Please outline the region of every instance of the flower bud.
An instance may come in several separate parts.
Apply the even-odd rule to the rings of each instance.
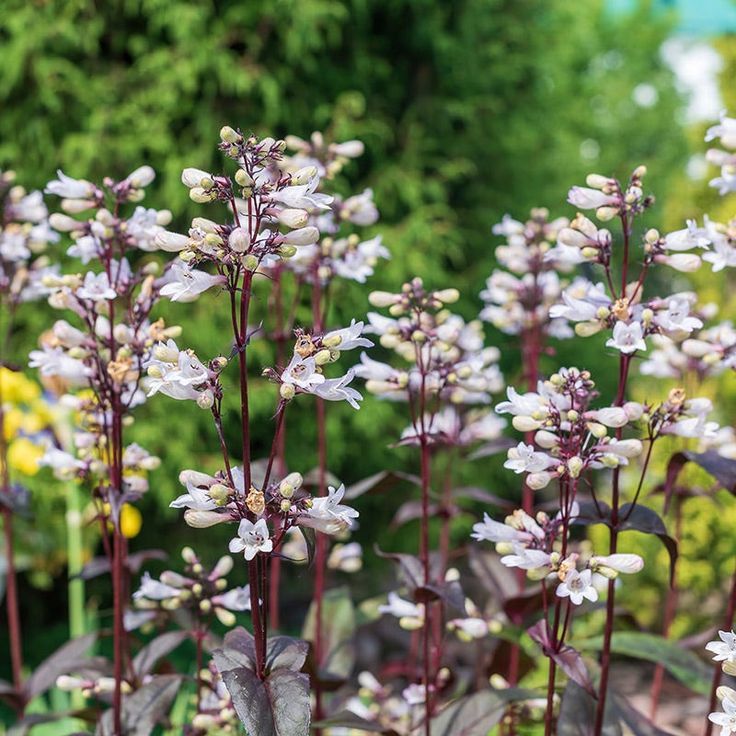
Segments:
[[[567,470],[571,478],[578,478],[580,475],[584,467],[584,461],[578,456],[572,456],[567,462]]]
[[[596,212],[596,216],[600,221],[604,222],[609,221],[615,218],[618,214],[618,209],[614,207],[605,206],[597,208]]]
[[[192,167],[183,169],[181,176],[181,180],[184,185],[191,189],[197,187],[208,189],[212,187],[214,183],[210,174],[203,170]]]
[[[542,423],[528,416],[519,415],[513,417],[512,422],[513,427],[518,431],[523,432],[528,432],[537,430],[541,428]]]
[[[82,223],[69,216],[58,213],[52,213],[49,217],[49,225],[54,229],[60,232],[69,232],[82,227]]]
[[[283,383],[280,387],[279,392],[282,399],[288,401],[294,398],[296,391],[292,384]]]
[[[248,248],[250,244],[250,238],[246,230],[241,227],[236,227],[230,234],[228,238],[228,246],[234,251],[238,253],[244,253]]]
[[[313,226],[306,226],[292,231],[282,236],[285,243],[299,246],[314,244],[319,238],[319,230]]]
[[[314,355],[315,364],[319,366],[324,365],[331,362],[332,356],[332,352],[328,349],[322,349]]]
[[[297,472],[293,472],[286,476],[279,484],[279,491],[284,498],[290,499],[293,495],[296,489],[300,488],[303,483],[303,476]]]
[[[602,190],[612,185],[613,180],[607,177],[598,174],[590,173],[586,178],[586,182],[587,186],[597,189]]]
[[[214,394],[211,389],[207,389],[200,393],[196,401],[197,405],[203,410],[207,410],[211,409],[214,404]]]
[[[290,228],[302,228],[307,225],[309,217],[307,211],[301,209],[287,208],[280,211],[277,216],[280,223]]]
[[[577,322],[574,329],[576,334],[581,337],[588,337],[598,333],[602,329],[602,325],[598,322]]]
[[[434,297],[444,304],[451,304],[457,302],[460,296],[459,290],[455,288],[448,288],[443,290],[435,291],[433,294]]]
[[[203,511],[192,509],[187,509],[184,514],[185,523],[194,528],[208,528],[229,520],[229,515],[212,511]]]
[[[551,473],[542,470],[541,472],[531,473],[526,476],[526,484],[533,490],[540,490],[546,487],[553,477]]]
[[[401,297],[398,295],[383,291],[373,291],[368,295],[368,300],[371,305],[378,308],[388,307],[396,303]]]
[[[236,130],[229,126],[223,126],[220,131],[220,138],[224,143],[235,144],[242,142],[243,138]]]
[[[237,184],[242,187],[252,187],[255,183],[252,177],[244,169],[240,168],[236,171],[234,178]]]
[[[137,168],[126,177],[126,181],[132,186],[136,188],[142,188],[147,186],[153,182],[155,178],[155,170],[150,166],[144,165]]]
[[[214,611],[217,618],[222,624],[228,628],[230,628],[234,626],[236,622],[236,617],[233,612],[221,607],[215,607]]]

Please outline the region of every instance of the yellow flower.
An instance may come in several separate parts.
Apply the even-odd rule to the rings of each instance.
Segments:
[[[123,534],[126,538],[132,538],[138,535],[142,526],[142,516],[139,510],[135,507],[129,504],[124,504],[120,511],[120,527]]]
[[[12,403],[29,403],[38,398],[41,394],[40,386],[20,372],[12,371],[6,368],[0,368],[0,381],[2,389],[3,400]]]
[[[38,461],[44,455],[44,450],[26,437],[20,437],[11,443],[8,449],[8,462],[10,467],[23,474],[29,476],[35,475],[38,471]]]
[[[12,407],[8,409],[7,408],[3,418],[4,422],[4,433],[6,442],[16,436],[24,421],[24,413],[15,407]]]

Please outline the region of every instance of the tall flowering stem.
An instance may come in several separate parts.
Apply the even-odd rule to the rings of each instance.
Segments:
[[[61,197],[62,213],[51,214],[50,223],[56,230],[69,234],[73,242],[67,253],[86,263],[94,262],[101,270],[65,276],[50,273],[44,280],[52,308],[72,310],[81,328],[60,319],[42,341],[41,349],[31,352],[31,366],[39,369],[43,378],[55,379],[62,388],[88,388],[88,393],[66,398],[82,419],[75,435],[75,456],[51,446],[42,460],[63,480],[82,480],[92,489],[111,566],[113,595],[113,730],[121,734],[123,686],[128,687],[129,646],[123,619],[128,597],[127,542],[120,525],[124,505],[135,502],[148,488],[147,473],[160,463],[137,444],[125,445],[124,426],[132,419],[130,410],[146,399],[140,389],[143,365],[149,360],[153,343],[178,331],[166,328],[162,320],[152,322],[149,318],[167,277],[157,278],[159,267],[155,261],[141,262],[138,254],[157,250],[154,240],[171,218],[170,213],[137,207],[131,215],[125,216],[130,203],[139,202],[155,175],[151,168],[143,165],[121,181],[106,178],[100,186],[58,173],[58,179],[48,183],[47,192]],[[106,525],[112,526],[112,545],[106,542]],[[87,219],[76,219],[74,215],[84,214]]]
[[[6,593],[5,597],[13,688],[20,694],[23,681],[23,653],[16,566],[13,516],[21,499],[20,492],[12,487],[8,457],[8,427],[6,421],[6,404],[8,397],[5,392],[4,380],[11,358],[11,343],[18,311],[25,303],[39,299],[47,293],[41,282],[51,271],[47,257],[43,255],[49,244],[58,240],[58,236],[49,226],[47,208],[39,191],[29,192],[16,183],[14,171],[0,171],[0,319],[0,455],[0,504],[3,520]]]
[[[389,307],[390,318],[373,312],[368,315],[373,330],[380,335],[381,346],[393,351],[410,365],[407,371],[375,361],[364,355],[358,371],[370,392],[385,398],[407,401],[411,423],[402,434],[400,444],[419,448],[421,485],[418,575],[421,579],[414,592],[415,604],[407,603],[391,592],[388,605],[381,607],[381,611],[399,617],[401,626],[421,631],[421,677],[403,693],[413,708],[422,708],[421,723],[425,733],[429,733],[433,716],[439,705],[439,695],[448,673],[443,667],[443,605],[434,592],[444,585],[445,570],[440,576],[434,569],[430,541],[432,458],[435,449],[450,448],[497,438],[505,423],[486,411],[469,408],[490,403],[490,395],[502,388],[502,379],[496,363],[499,354],[496,349],[483,347],[482,326],[478,320],[468,323],[446,308],[460,297],[456,289],[428,291],[419,277],[402,285],[401,293],[373,292],[368,299],[374,307]]]
[[[317,242],[321,231],[309,221],[328,209],[333,198],[317,191],[320,178],[316,167],[308,165],[288,171],[283,158],[285,142],[248,136],[228,126],[220,132],[220,150],[237,165],[234,177],[186,168],[181,177],[195,202],[225,205],[226,223],[196,217],[187,235],[166,231],[156,239],[162,249],[180,253],[163,294],[175,301],[190,301],[214,286],[228,293],[233,342],[229,355],[222,354],[203,364],[192,350],[180,350],[173,340],[157,345],[147,370],[151,380],[150,393],[161,393],[177,400],[191,400],[212,413],[224,467],[212,475],[193,470],[181,471],[180,481],[188,490],[170,505],[185,509],[184,519],[190,526],[203,528],[222,523],[237,523],[237,533],[229,543],[231,553],[242,553],[248,569],[249,605],[253,632],[252,669],[257,679],[264,683],[272,675],[267,665],[270,595],[274,588],[269,579],[270,564],[292,530],[311,528],[322,534],[338,534],[348,529],[359,514],[341,502],[345,492],[343,487],[312,497],[303,487],[303,477],[296,471],[283,476],[285,448],[282,439],[287,405],[299,395],[311,394],[324,401],[346,401],[357,409],[361,395],[349,386],[353,373],[326,379],[323,368],[339,359],[342,352],[359,347],[370,347],[372,343],[361,335],[364,324],[353,322],[348,328],[330,331],[296,329],[293,352],[287,366],[266,367],[260,374],[278,386],[270,453],[263,462],[252,458],[249,359],[250,342],[259,337],[260,328],[250,327],[255,277],[272,275],[283,263]],[[242,467],[235,466],[222,427],[222,403],[225,390],[220,376],[236,356],[238,367]],[[238,712],[249,732],[258,727],[249,721],[250,713]],[[230,680],[221,672],[226,688],[242,686]],[[309,711],[298,716],[308,729]],[[214,275],[196,267],[210,265]],[[308,705],[306,694],[300,693],[300,703]]]

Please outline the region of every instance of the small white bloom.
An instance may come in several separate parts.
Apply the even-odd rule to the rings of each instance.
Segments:
[[[617,321],[614,327],[612,337],[607,340],[606,347],[613,347],[625,354],[631,354],[639,350],[646,350],[646,344],[643,338],[643,332],[642,325],[638,322],[633,322],[629,324],[622,321]]]
[[[592,571],[587,569],[580,572],[572,568],[566,575],[564,581],[557,586],[556,593],[558,597],[569,597],[571,602],[575,605],[582,605],[584,598],[594,602],[598,600],[598,592],[592,584]]]
[[[736,662],[736,634],[732,631],[718,631],[720,641],[711,641],[705,646],[706,650],[714,654],[713,661],[720,662]]]
[[[259,552],[270,553],[273,548],[273,542],[270,538],[268,528],[264,519],[260,519],[254,523],[247,519],[241,519],[238,529],[238,535],[229,542],[229,552],[234,553],[243,552],[244,556],[247,561],[253,560]]]

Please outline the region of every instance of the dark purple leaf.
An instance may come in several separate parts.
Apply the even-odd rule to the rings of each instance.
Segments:
[[[678,548],[677,541],[668,534],[665,524],[658,514],[651,509],[638,504],[632,509],[631,504],[626,504],[619,510],[619,517],[620,521],[618,527],[619,531],[633,530],[657,536],[668,551],[670,559],[670,585],[674,583],[675,568],[678,556]]]
[[[305,663],[309,647],[307,642],[295,638],[284,636],[278,636],[268,639],[267,646],[266,671],[268,672],[283,668],[299,672]]]
[[[415,602],[419,602],[426,603],[433,600],[441,599],[445,604],[454,609],[462,615],[465,615],[465,596],[459,581],[443,581],[439,583],[431,583],[425,586],[420,586],[414,590],[414,598]]]
[[[301,533],[304,539],[307,549],[307,557],[308,565],[310,568],[314,560],[316,545],[316,534],[315,530],[309,527],[297,526],[297,528]]]
[[[597,701],[587,692],[573,681],[569,681],[563,693],[557,727],[557,736],[593,736],[597,705]],[[602,732],[603,736],[621,736],[621,728],[615,716],[612,712],[611,697],[607,698],[606,711]]]
[[[137,552],[128,556],[126,560],[126,566],[131,574],[137,574],[144,563],[150,560],[165,560],[168,556],[164,550],[158,549],[151,549]],[[106,557],[96,557],[86,564],[77,577],[87,580],[109,572],[111,568],[110,560]]]
[[[158,660],[167,655],[188,638],[188,633],[181,631],[168,631],[156,637],[140,650],[133,660],[132,664],[134,672],[139,679],[148,674],[152,671]]]
[[[128,736],[149,736],[157,725],[168,713],[175,698],[181,683],[181,676],[177,675],[156,676],[148,683],[131,694],[123,697],[121,715],[123,735]],[[113,736],[114,731],[113,716],[112,710],[107,710],[98,724],[97,732],[98,736]]]
[[[218,663],[218,669],[222,669],[222,665],[226,669],[233,669],[239,667],[244,667],[253,669],[256,658],[255,641],[253,635],[240,625],[227,633],[224,638],[222,647],[213,654],[219,654],[221,663]],[[225,662],[230,663],[225,667]]]
[[[90,633],[67,642],[58,649],[38,666],[25,683],[23,689],[23,696],[27,702],[52,687],[60,675],[68,674],[82,667],[88,660],[86,653],[96,640],[96,633]]]
[[[506,703],[494,691],[486,690],[459,699],[451,703],[431,720],[431,730],[432,736],[486,736],[492,728],[500,722],[506,710]]]
[[[424,569],[421,560],[417,557],[412,555],[401,553],[383,553],[376,544],[374,548],[377,555],[382,558],[391,560],[397,564],[400,582],[412,591],[423,584],[424,578]]]
[[[613,708],[621,720],[628,728],[633,736],[675,736],[672,732],[662,729],[655,725],[652,721],[635,709],[627,699],[620,695],[611,693],[613,704]]]
[[[665,512],[666,512],[675,489],[677,479],[684,466],[689,462],[695,463],[715,478],[722,487],[732,493],[736,493],[736,460],[724,457],[714,450],[701,453],[689,451],[680,452],[673,454],[668,463],[664,486],[665,500]]]
[[[313,729],[325,729],[330,728],[353,729],[362,732],[366,732],[386,734],[394,734],[395,732],[384,729],[380,724],[364,719],[352,712],[347,710],[336,713],[328,718],[312,724]]]
[[[395,529],[410,521],[423,517],[423,504],[421,500],[417,499],[413,499],[405,502],[398,508],[390,524],[391,529]],[[428,515],[435,516],[438,511],[438,504],[432,502],[428,507]]]
[[[543,607],[543,598],[541,585],[527,590],[504,601],[503,610],[512,621],[519,623],[529,616],[538,613]]]
[[[514,597],[519,591],[519,585],[516,577],[511,569],[501,564],[497,554],[481,550],[478,545],[469,545],[468,550],[470,568],[478,581],[495,598],[502,600],[510,594]]]
[[[512,439],[503,437],[490,442],[476,450],[468,456],[469,461],[495,455],[505,451],[516,444]]]
[[[239,668],[221,671],[222,678],[231,696],[235,710],[248,732],[260,736],[309,736],[311,711],[309,695],[309,680],[305,674],[286,669],[279,669],[269,674],[264,681],[259,680],[253,671],[247,668]],[[215,652],[215,660],[219,668],[221,664],[218,660],[218,652]]]
[[[543,619],[526,630],[530,637],[539,644],[544,654],[555,662],[572,681],[576,683],[592,696],[595,697],[595,692],[586,666],[579,652],[568,645],[564,645],[558,650],[553,646],[549,638],[547,622]]]

